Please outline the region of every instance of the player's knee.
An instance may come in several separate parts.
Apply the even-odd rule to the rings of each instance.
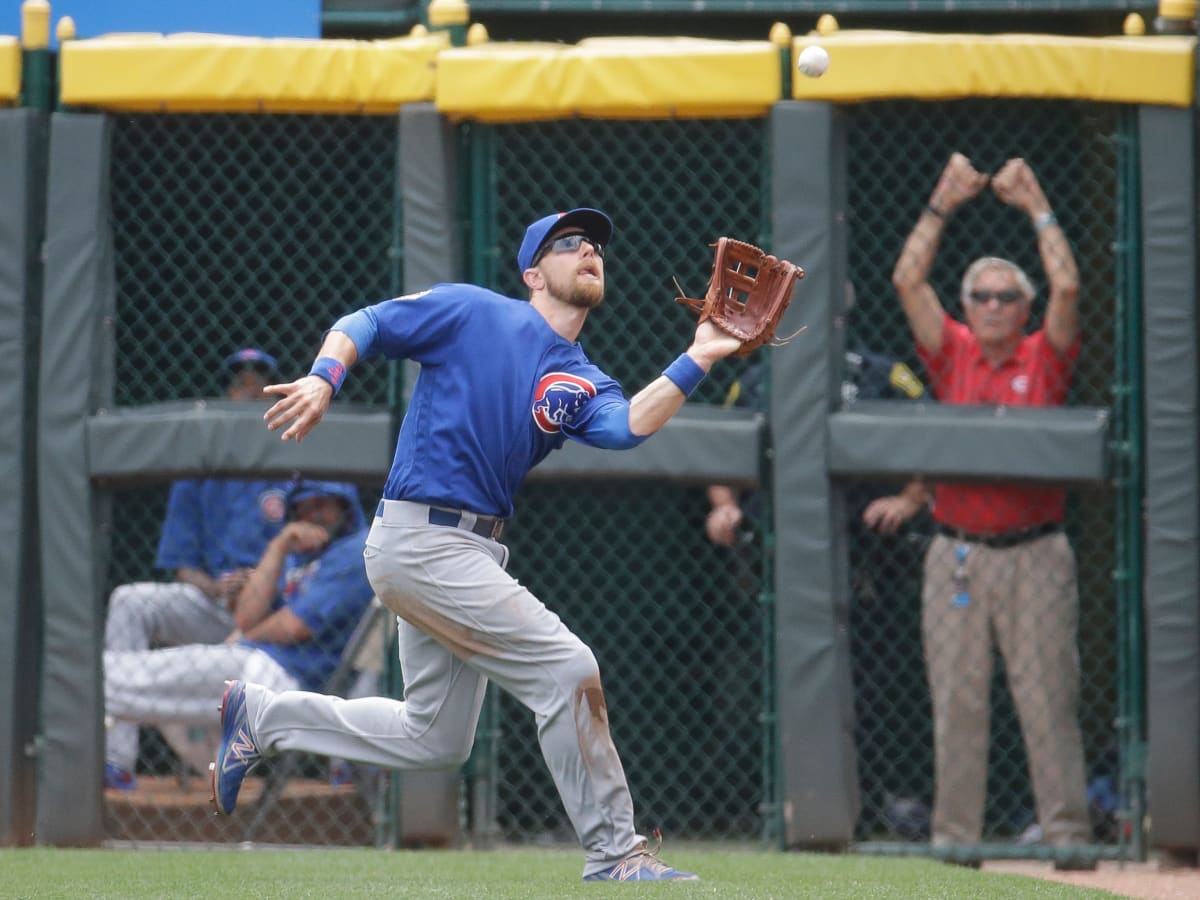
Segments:
[[[580,641],[574,651],[564,659],[560,665],[559,683],[579,686],[588,685],[599,685],[600,675],[599,667],[594,652]]]
[[[109,599],[109,609],[119,608],[130,604],[134,602],[136,597],[136,586],[133,584],[124,584],[115,588],[111,593]]]
[[[435,770],[450,770],[458,768],[465,764],[470,756],[474,741],[474,729],[467,729],[461,734],[426,735],[424,742],[427,757],[423,767]]]
[[[156,584],[142,582],[135,582],[121,585],[115,588],[109,596],[109,608],[110,614],[113,609],[132,610],[140,610],[150,608],[154,601]]]
[[[463,707],[454,712],[442,710],[443,714],[427,718],[406,716],[405,733],[413,738],[421,748],[422,767],[433,769],[453,769],[465,763],[473,750],[477,719],[467,714],[467,708]]]
[[[465,765],[471,754],[473,741],[468,741],[450,749],[447,753],[443,755],[440,768],[455,769]]]
[[[106,615],[107,622],[106,628],[110,630],[115,627],[122,631],[132,627],[132,623],[144,619],[143,602],[135,584],[125,584],[114,589],[110,595]]]

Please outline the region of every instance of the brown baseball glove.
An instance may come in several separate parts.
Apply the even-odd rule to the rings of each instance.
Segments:
[[[720,237],[715,244],[714,263],[708,288],[704,299],[694,299],[683,296],[677,297],[676,301],[699,313],[699,322],[710,320],[721,329],[742,341],[742,347],[733,355],[745,356],[764,345],[783,346],[804,328],[785,338],[777,338],[776,330],[789,305],[795,282],[804,277],[804,269],[792,263],[767,254],[756,246],[726,237]],[[676,281],[680,294],[685,293]]]

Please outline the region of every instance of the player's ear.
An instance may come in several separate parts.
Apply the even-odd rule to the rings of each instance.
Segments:
[[[531,290],[538,290],[545,287],[545,281],[541,271],[535,267],[524,270],[522,274],[522,278],[525,285]]]

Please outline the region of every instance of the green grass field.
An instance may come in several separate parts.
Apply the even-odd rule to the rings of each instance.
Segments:
[[[700,873],[702,883],[644,884],[585,884],[580,881],[582,857],[578,852],[563,850],[430,851],[213,849],[195,850],[65,850],[41,848],[0,850],[0,897],[14,898],[203,898],[247,897],[254,898],[426,898],[510,900],[607,896],[614,893],[653,892],[677,898],[960,898],[1104,898],[1112,895],[1014,875],[982,872],[921,859],[711,850],[681,845],[663,855],[673,865]]]

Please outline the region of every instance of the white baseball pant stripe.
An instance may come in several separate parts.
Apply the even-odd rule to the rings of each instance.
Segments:
[[[377,697],[349,700],[306,692],[278,693],[258,685],[247,685],[246,702],[254,739],[263,750],[303,750],[396,769],[451,768],[461,765],[470,753],[488,679],[492,679],[535,713],[541,750],[586,854],[585,875],[601,870],[631,852],[645,838],[635,833],[632,801],[624,773],[610,734],[598,667],[592,651],[537,599],[504,570],[509,551],[501,544],[459,528],[428,524],[428,506],[400,501],[385,501],[365,543],[367,576],[381,601],[399,616],[399,651],[405,686],[403,701]]]

